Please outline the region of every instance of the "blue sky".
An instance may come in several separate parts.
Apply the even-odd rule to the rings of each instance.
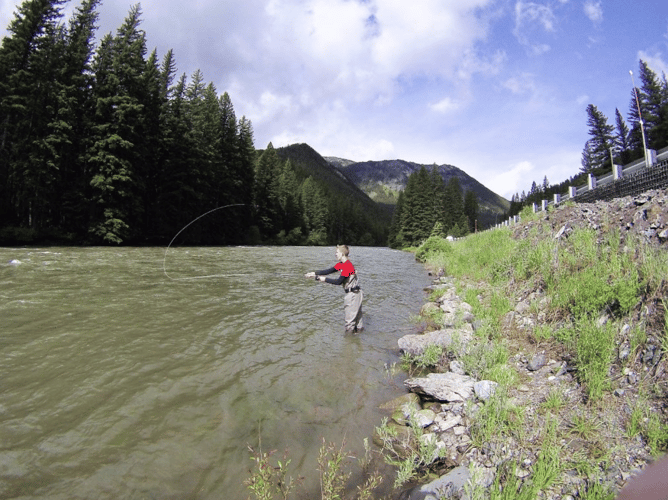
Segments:
[[[428,164],[449,164],[457,166],[503,197],[529,190],[532,181],[558,183],[578,173],[584,143],[588,139],[586,106],[593,103],[614,124],[615,107],[627,118],[632,88],[629,70],[634,70],[637,85],[638,62],[642,58],[659,76],[668,71],[668,2],[661,0],[635,2],[580,0],[527,1],[489,0],[321,0],[150,0],[141,2],[149,51],[156,48],[160,57],[173,48],[179,74],[202,70],[206,82],[213,82],[220,93],[229,92],[238,117],[244,115],[252,120],[257,148],[306,142],[324,156],[336,156],[357,161],[399,159]],[[107,0],[99,7],[99,36],[118,29],[133,2]],[[0,0],[0,36],[4,33],[20,0]],[[69,2],[65,7],[66,18],[79,2]]]

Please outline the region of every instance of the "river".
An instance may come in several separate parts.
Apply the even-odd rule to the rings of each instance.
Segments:
[[[303,498],[317,498],[317,457],[323,438],[359,454],[364,440],[383,419],[377,405],[404,393],[402,373],[390,375],[385,367],[398,361],[397,338],[416,329],[410,317],[419,311],[429,277],[412,255],[383,248],[352,248],[350,257],[357,269],[364,292],[365,332],[355,336],[343,332],[343,293],[339,287],[304,279],[303,273],[335,264],[334,247],[114,248],[0,248],[0,498],[47,499],[247,499],[249,492],[243,483],[253,466],[247,445],[290,455],[290,475],[306,477],[300,489]]]

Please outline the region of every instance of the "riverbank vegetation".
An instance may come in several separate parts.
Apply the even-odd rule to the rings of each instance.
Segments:
[[[177,76],[176,55],[170,50],[160,59],[155,49],[149,53],[139,5],[133,6],[115,34],[102,35],[95,47],[99,0],[83,0],[68,23],[63,21],[63,0],[26,0],[19,6],[0,47],[0,244],[165,244],[196,217],[212,212],[186,231],[176,244],[323,244],[386,245],[390,219],[383,210],[339,191],[290,162],[280,161],[271,144],[264,151],[255,150],[252,125],[246,117],[237,118],[230,96],[217,90],[198,69],[189,77]]]
[[[612,213],[605,226],[577,228],[556,238],[542,220],[556,215],[534,215],[527,209],[521,214],[525,237],[517,239],[509,228],[487,231],[452,243],[432,236],[416,250],[416,257],[430,267],[454,278],[460,296],[471,305],[478,324],[473,341],[463,349],[445,349],[440,356],[433,354],[405,359],[411,366],[431,365],[430,371],[447,371],[450,361],[459,360],[467,373],[479,380],[490,380],[499,384],[495,395],[477,411],[469,430],[475,448],[497,443],[519,449],[519,455],[538,455],[531,474],[519,478],[515,471],[520,463],[505,463],[498,467],[493,487],[483,490],[473,485],[473,498],[536,498],[540,490],[547,497],[563,484],[566,475],[581,477],[578,498],[613,498],[620,484],[615,481],[613,456],[625,455],[625,463],[652,459],[668,450],[668,416],[666,410],[668,347],[668,318],[666,308],[668,257],[664,249],[647,244],[639,235],[621,234]],[[513,360],[530,357],[537,352],[545,353],[575,375],[573,391],[578,397],[534,386],[525,394],[516,388],[527,381]],[[524,324],[511,321],[520,302],[526,307]],[[621,469],[622,478],[633,471]]]

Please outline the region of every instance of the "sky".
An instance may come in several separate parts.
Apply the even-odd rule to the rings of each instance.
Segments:
[[[178,76],[201,70],[205,81],[213,83],[219,93],[228,92],[237,116],[252,120],[256,148],[306,143],[322,155],[358,161],[399,159],[424,164],[455,165],[504,198],[529,190],[532,182],[558,184],[577,174],[588,133],[586,107],[593,103],[614,126],[616,108],[626,120],[641,58],[661,77],[668,69],[668,2],[664,0],[614,1],[592,0],[207,0],[145,0],[140,3],[149,52],[156,49],[160,59],[173,48]],[[135,1],[105,0],[99,7],[98,37],[117,31]],[[0,0],[0,36],[6,36],[6,29],[22,0]],[[79,1],[68,2],[64,7],[64,20],[68,20]]]

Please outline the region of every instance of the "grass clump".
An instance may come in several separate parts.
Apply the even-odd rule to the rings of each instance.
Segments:
[[[287,500],[291,498],[301,498],[296,492],[296,487],[302,482],[303,478],[295,479],[290,476],[288,470],[291,460],[287,459],[287,452],[282,460],[272,460],[276,450],[267,452],[248,446],[254,466],[250,476],[244,483],[256,500]],[[349,467],[349,456],[345,450],[345,442],[340,446],[325,442],[324,438],[319,452],[317,466],[317,470],[319,474],[321,500],[342,500],[351,474]],[[365,443],[366,456],[358,461],[366,477],[364,483],[357,486],[354,496],[346,496],[358,500],[370,500],[373,496],[373,491],[382,483],[382,478],[378,471],[368,472],[368,467],[371,461],[369,456],[370,450],[367,439]]]

